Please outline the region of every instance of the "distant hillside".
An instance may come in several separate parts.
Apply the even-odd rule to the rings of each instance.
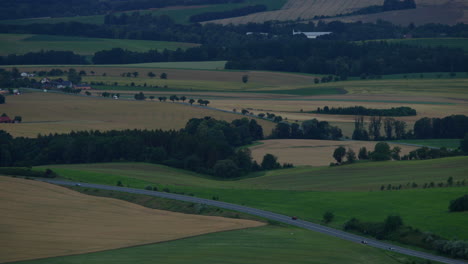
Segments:
[[[133,51],[144,52],[152,49],[156,49],[161,51],[165,49],[171,50],[175,50],[179,48],[185,49],[191,47],[198,46],[198,44],[177,42],[156,41],[116,39],[93,38],[75,37],[58,36],[44,35],[20,34],[0,34],[0,56],[3,56],[11,54],[24,54],[28,52],[36,52],[42,50],[72,51],[80,55],[92,55],[96,52],[105,49],[110,49],[118,47]]]
[[[214,21],[223,24],[244,24],[250,22],[262,22],[272,20],[278,20],[283,21],[300,19],[308,21],[321,16],[333,16],[350,13],[369,6],[383,4],[383,0],[289,0],[281,10],[264,12],[241,17],[218,20]],[[412,22],[416,24],[432,23],[455,24],[459,22],[468,22],[468,5],[467,1],[461,0],[416,0],[417,8],[410,10],[402,10],[385,12],[376,14],[334,18],[328,20],[355,21],[364,21],[368,22],[380,19],[387,20],[399,24],[408,24]]]

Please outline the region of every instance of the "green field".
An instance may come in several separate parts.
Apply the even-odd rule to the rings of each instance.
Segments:
[[[273,10],[280,9],[288,0],[248,0],[243,3],[220,4],[204,6],[197,6],[182,8],[175,8],[171,7],[151,10],[141,10],[140,13],[145,14],[150,13],[156,16],[165,15],[169,16],[177,23],[189,23],[190,16],[207,12],[216,12],[230,10],[251,5],[262,4],[266,5],[269,10]],[[0,20],[0,23],[4,24],[23,25],[38,23],[42,23],[53,24],[67,22],[75,22],[95,24],[104,24],[104,15],[96,15],[92,16],[81,16],[71,17],[49,18],[35,18],[12,20]],[[135,11],[128,11],[125,13],[132,13]]]
[[[301,218],[319,223],[325,210],[334,212],[336,220],[331,225],[340,229],[343,223],[353,217],[368,221],[381,221],[390,214],[400,214],[405,223],[424,231],[429,231],[450,238],[468,238],[468,231],[465,227],[467,213],[448,213],[448,202],[467,193],[468,187],[449,187],[424,189],[420,187],[415,189],[409,188],[405,184],[415,182],[420,186],[431,181],[436,183],[445,182],[449,176],[453,176],[455,182],[464,180],[468,184],[467,156],[435,160],[400,162],[366,163],[331,168],[327,167],[316,168],[302,167],[268,172],[264,175],[233,181],[219,181],[212,178],[162,166],[139,163],[68,165],[48,166],[65,178],[86,182],[114,185],[120,180],[125,186],[143,188],[147,185],[156,185],[160,190],[164,187],[179,193],[192,193],[199,197],[210,198],[217,196],[223,201],[240,204],[290,215],[296,215]],[[403,185],[403,191],[380,191],[380,185]]]
[[[176,263],[211,264],[226,263],[237,264],[296,263],[320,264],[325,263],[348,264],[396,264],[411,258],[354,243],[349,242],[303,229],[271,226],[210,234],[201,236],[168,242],[100,252],[74,256],[50,258],[42,260],[18,262],[18,264],[40,264],[44,263],[51,264],[76,264],[80,263],[95,264],[120,263],[138,263],[142,264],[157,263]]]
[[[37,52],[43,50],[72,51],[81,55],[94,55],[95,52],[115,48],[127,49],[132,51],[143,52],[153,49],[156,49],[161,51],[165,49],[174,50],[181,48],[183,49],[196,46],[199,44],[174,42],[138,40],[116,39],[92,38],[59,36],[49,35],[14,34],[0,34],[0,55],[3,56],[10,54],[15,54],[20,55],[29,52]]]
[[[450,149],[456,149],[461,146],[460,145],[460,139],[423,139],[419,140],[399,140],[391,141],[397,143],[402,143],[413,144],[431,147],[437,147],[441,148],[444,147]]]

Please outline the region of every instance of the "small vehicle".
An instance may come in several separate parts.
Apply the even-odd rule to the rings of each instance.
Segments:
[[[292,220],[296,220],[299,219],[295,216],[292,216],[291,218]]]
[[[390,250],[394,250],[394,248],[392,247],[387,248]]]
[[[368,244],[368,242],[364,240],[362,240],[361,243],[364,244]]]
[[[76,183],[75,186],[81,186],[81,184],[80,183]]]

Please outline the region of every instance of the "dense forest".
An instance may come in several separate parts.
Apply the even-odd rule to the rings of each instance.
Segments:
[[[452,25],[430,24],[419,26],[398,26],[389,22],[379,21],[375,23],[364,23],[360,22],[346,23],[336,21],[328,23],[318,22],[300,23],[296,21],[278,22],[251,23],[239,25],[221,25],[208,23],[203,25],[198,23],[185,25],[177,24],[169,17],[164,15],[156,16],[135,12],[130,14],[124,13],[119,15],[111,14],[105,16],[105,23],[101,25],[73,22],[49,24],[11,25],[0,24],[0,33],[24,33],[58,35],[127,39],[136,39],[170,41],[190,42],[213,45],[226,45],[237,44],[257,38],[265,39],[291,36],[293,30],[306,32],[311,31],[322,31],[333,32],[333,34],[319,37],[323,39],[353,41],[360,40],[403,38],[406,34],[416,38],[429,37],[468,37],[468,25],[464,24]],[[256,34],[246,35],[247,32],[264,33],[268,35]]]
[[[237,147],[249,144],[254,140],[263,139],[263,129],[254,119],[240,119],[230,122],[220,121],[208,117],[200,119],[191,119],[181,131],[143,130],[110,131],[106,132],[92,131],[74,132],[67,134],[54,134],[32,138],[13,137],[0,130],[0,166],[31,166],[51,164],[89,163],[100,162],[129,161],[140,161],[164,164],[170,166],[222,177],[236,177],[254,170],[263,169],[257,163],[253,162],[248,149],[237,149]]]
[[[367,108],[362,106],[346,107],[340,107],[336,108],[334,107],[330,108],[326,106],[322,108],[318,107],[316,111],[313,111],[313,113],[327,114],[342,115],[355,115],[378,116],[414,116],[418,114],[415,109],[408,107],[393,107],[389,109],[377,109]]]
[[[237,3],[241,3],[245,0],[102,0],[98,1],[90,0],[71,1],[55,0],[43,0],[39,1],[29,0],[2,0],[0,3],[0,19],[14,19],[40,17],[58,17],[83,16],[105,14],[110,12],[156,8],[160,8],[170,6],[180,6],[216,4]]]

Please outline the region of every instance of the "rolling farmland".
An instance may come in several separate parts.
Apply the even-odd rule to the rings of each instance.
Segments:
[[[263,12],[249,15],[242,17],[215,20],[215,22],[223,24],[244,24],[250,22],[263,22],[273,20],[278,20],[283,21],[300,19],[308,21],[313,19],[317,16],[334,16],[349,13],[368,6],[375,5],[382,5],[384,0],[332,0],[289,0],[281,10]],[[325,21],[331,20],[352,21],[374,21],[381,19],[397,23],[406,24],[412,21],[417,24],[435,22],[455,24],[458,22],[464,22],[468,21],[468,16],[466,15],[467,3],[462,0],[451,1],[447,0],[415,0],[418,8],[413,10],[405,10],[393,11],[375,14],[325,19]]]
[[[169,168],[170,176],[166,175],[168,169],[161,166],[141,163],[109,164],[59,165],[48,166],[65,178],[77,181],[113,185],[119,180],[124,184],[136,188],[142,188],[151,183],[161,189],[166,186],[173,192],[193,193],[197,197],[210,199],[217,195],[221,201],[229,202],[268,210],[289,215],[295,215],[313,222],[319,222],[324,212],[332,209],[337,217],[333,227],[342,228],[343,223],[353,217],[369,221],[381,221],[390,214],[398,214],[404,219],[405,223],[423,231],[428,231],[450,238],[457,236],[462,239],[468,237],[467,230],[463,228],[466,218],[466,213],[449,213],[447,209],[449,201],[466,193],[468,181],[466,163],[468,157],[456,157],[435,160],[372,162],[334,167],[300,167],[289,169],[270,171],[246,178],[233,181],[221,181],[190,173]],[[432,182],[445,184],[449,175],[453,177],[455,183],[465,181],[465,186],[423,188],[424,184]],[[402,185],[402,190],[380,190],[381,185],[389,185],[396,186]],[[418,184],[417,188],[411,187],[412,182]]]
[[[221,112],[199,107],[167,102],[163,103],[147,101],[137,101],[119,100],[48,93],[35,92],[15,96],[7,97],[8,102],[2,106],[2,111],[11,116],[19,115],[23,117],[23,122],[19,124],[0,124],[0,128],[15,136],[35,137],[39,134],[60,133],[67,133],[72,131],[89,130],[100,130],[105,131],[109,130],[138,129],[161,129],[166,130],[183,128],[188,120],[192,118],[210,116],[214,118],[229,121],[241,118],[240,115]],[[259,124],[263,125],[266,135],[270,132],[275,123],[258,119]]]
[[[40,182],[4,177],[0,177],[0,198],[2,202],[0,209],[2,216],[0,223],[2,227],[0,241],[0,262],[5,262],[86,253],[171,240],[214,232],[251,227],[256,227],[264,224],[254,221],[195,215],[188,215],[145,208],[137,205],[114,199],[102,198],[80,194],[65,188]]]

